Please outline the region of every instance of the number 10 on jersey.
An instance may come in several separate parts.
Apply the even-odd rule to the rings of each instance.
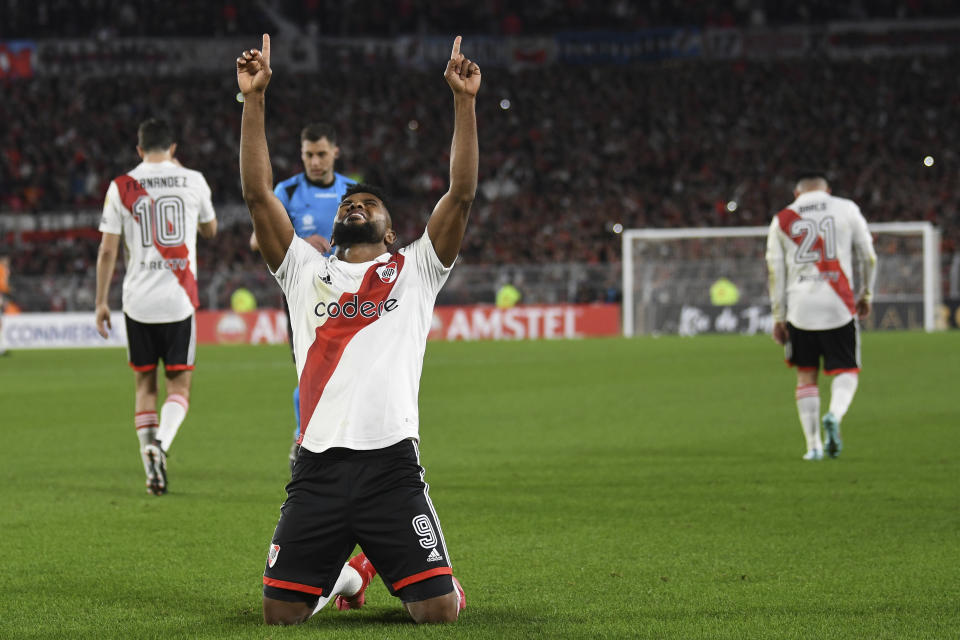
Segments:
[[[140,228],[142,245],[146,248],[155,245],[170,247],[183,245],[186,238],[185,206],[180,196],[170,195],[164,195],[155,200],[146,196],[142,196],[135,202],[132,213]]]

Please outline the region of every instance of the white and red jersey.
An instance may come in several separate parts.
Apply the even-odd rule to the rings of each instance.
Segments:
[[[766,256],[770,279],[770,294],[773,317],[776,322],[789,321],[793,326],[807,330],[821,330],[837,328],[850,322],[856,315],[856,301],[861,298],[871,299],[876,271],[876,256],[866,222],[857,205],[850,200],[833,196],[825,191],[810,191],[804,193],[774,217],[768,235]],[[860,292],[853,292],[853,268],[855,258],[860,266]]]
[[[275,276],[287,298],[300,389],[301,445],[310,451],[321,452],[332,447],[366,450],[386,447],[405,439],[419,437],[418,393],[426,342],[430,330],[436,296],[451,271],[442,264],[426,231],[420,238],[392,255],[386,253],[369,262],[351,263],[323,255],[295,235]]]
[[[196,270],[196,239],[198,224],[215,220],[210,188],[201,173],[166,162],[143,162],[131,171],[114,179],[108,187],[99,231],[123,236],[126,253],[126,269],[123,285],[123,311],[134,320],[145,323],[161,323],[181,321],[193,314],[198,305]]]

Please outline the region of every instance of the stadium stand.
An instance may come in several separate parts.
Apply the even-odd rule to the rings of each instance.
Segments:
[[[567,30],[604,30],[627,31],[640,28],[686,25],[711,26],[767,26],[823,23],[836,20],[937,18],[957,16],[955,3],[950,0],[877,0],[843,3],[826,0],[802,0],[788,3],[775,0],[711,0],[703,1],[669,0],[653,3],[637,3],[624,0],[596,4],[581,0],[538,0],[508,4],[495,1],[456,0],[440,3],[412,0],[365,0],[362,12],[339,0],[283,0],[265,3],[254,0],[211,0],[199,3],[188,0],[89,1],[37,0],[33,2],[0,3],[0,38],[151,36],[218,36],[234,34],[258,34],[285,20],[305,26],[311,35],[390,36],[414,33],[447,34],[472,24],[472,32],[493,35],[519,35],[546,34]]]
[[[951,74],[958,57],[921,55],[827,60],[821,57],[640,62],[625,65],[499,68],[485,75],[484,98],[478,105],[481,133],[481,182],[462,256],[466,265],[545,264],[611,265],[614,274],[621,246],[614,228],[763,225],[789,198],[794,175],[810,166],[826,169],[838,194],[856,199],[870,221],[929,220],[942,227],[944,260],[951,259],[960,238],[960,197],[955,150],[943,144],[960,134],[960,92]],[[249,228],[243,217],[237,168],[239,112],[232,73],[188,77],[80,76],[69,74],[0,80],[5,98],[0,108],[0,180],[0,215],[99,209],[109,179],[137,164],[129,135],[143,118],[158,114],[179,125],[180,161],[206,174],[219,210],[239,210],[238,224],[223,230],[215,252],[200,250],[203,273],[222,273],[224,286],[201,302],[222,306],[238,273],[264,271],[245,246]],[[321,81],[309,74],[285,74],[272,85],[269,135],[277,180],[299,171],[298,132],[304,120],[324,118],[341,131],[342,170],[387,187],[403,239],[416,235],[445,184],[451,115],[446,104],[421,101],[439,82],[434,70],[407,69],[400,80],[381,76],[365,59],[340,59],[324,68]],[[97,235],[79,232],[68,234],[28,234],[18,237],[12,272],[19,278],[73,273],[78,282],[94,272]],[[861,4],[802,3],[744,2],[720,23],[775,23],[862,17]],[[517,9],[522,22],[553,30],[567,27],[586,3],[534,2]],[[643,24],[715,23],[718,3],[665,2]],[[68,3],[42,2],[20,6],[12,22],[29,34],[49,36],[53,17],[73,10]],[[951,2],[870,2],[870,18],[950,15]],[[413,2],[377,2],[374,8],[415,14],[421,29],[450,30],[445,17]],[[280,2],[281,18],[307,21],[336,2]],[[629,3],[614,3],[589,26],[612,28],[634,11]],[[160,16],[148,34],[199,35],[163,20],[166,4],[155,3]],[[616,298],[608,284],[570,293],[574,300]],[[366,13],[358,32],[383,33],[376,9]],[[27,308],[58,308],[56,296],[38,295]],[[556,25],[532,13],[563,4]],[[68,296],[67,308],[83,308],[87,294]],[[230,12],[243,2],[209,3],[218,12]],[[492,3],[463,4],[472,11],[489,12]],[[232,33],[246,33],[257,25],[239,21]]]

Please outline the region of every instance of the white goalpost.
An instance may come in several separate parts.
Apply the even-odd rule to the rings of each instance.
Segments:
[[[754,333],[769,330],[771,325],[765,256],[767,226],[624,230],[622,237],[622,318],[624,335],[671,333],[690,335],[703,332]],[[874,299],[875,312],[881,311],[881,319],[902,318],[913,320],[926,331],[935,331],[937,306],[940,301],[940,232],[931,222],[910,222],[870,223],[869,228],[874,235],[878,262],[877,284]],[[711,300],[710,289],[721,277],[734,285],[736,300],[719,305]],[[908,321],[890,320],[891,328],[908,328]],[[859,274],[855,274],[854,291],[859,282]]]

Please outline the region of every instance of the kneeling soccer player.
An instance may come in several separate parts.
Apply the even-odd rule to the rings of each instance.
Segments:
[[[454,94],[455,122],[451,154],[449,191],[438,201],[422,236],[400,249],[383,193],[368,184],[350,187],[337,209],[332,238],[335,256],[323,256],[296,235],[283,206],[274,194],[264,126],[265,91],[271,77],[269,36],[264,34],[262,49],[245,51],[237,60],[238,84],[244,97],[240,159],[242,186],[262,255],[287,297],[300,389],[301,429],[299,452],[271,544],[264,576],[263,617],[268,624],[296,624],[305,621],[336,595],[338,609],[362,607],[370,579],[378,572],[392,594],[398,596],[415,622],[453,622],[465,605],[463,592],[452,573],[451,563],[419,461],[418,386],[435,300],[458,255],[477,184],[478,154],[475,100],[480,84],[480,68],[461,54],[457,36],[444,76]],[[344,564],[357,543],[365,552]]]

